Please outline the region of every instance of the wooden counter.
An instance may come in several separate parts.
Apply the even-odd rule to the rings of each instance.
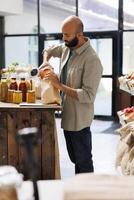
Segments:
[[[55,105],[44,105],[38,104],[32,105],[20,106],[16,104],[6,103],[0,102],[0,165],[12,165],[16,167],[18,171],[23,173],[23,169],[24,151],[22,147],[16,141],[16,137],[18,130],[27,127],[37,127],[39,130],[38,134],[41,136],[41,142],[37,146],[36,151],[36,155],[38,163],[38,179],[55,179],[60,178],[59,160],[57,136],[55,122],[55,110],[60,110],[62,107]]]

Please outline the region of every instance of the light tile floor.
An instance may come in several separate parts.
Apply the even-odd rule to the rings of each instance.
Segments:
[[[111,121],[94,120],[91,127],[92,135],[92,139],[93,149],[92,154],[93,152],[93,159],[94,163],[95,173],[108,174],[118,174],[118,172],[115,168],[115,164],[116,150],[119,139],[119,137],[115,132],[114,130],[119,127],[119,124],[112,121]],[[60,127],[60,123],[61,121],[58,117],[56,120],[57,131],[58,133],[58,139],[60,156],[61,176],[62,179],[65,179],[74,176],[74,166],[71,162],[68,156],[67,152],[64,138],[63,131]]]

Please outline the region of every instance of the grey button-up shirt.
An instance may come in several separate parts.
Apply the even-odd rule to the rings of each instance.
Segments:
[[[102,72],[102,66],[100,60],[97,55],[93,48],[91,47],[89,39],[86,38],[87,41],[80,47],[73,51],[73,54],[71,58],[68,62],[67,75],[66,83],[68,86],[76,89],[78,96],[78,100],[75,99],[70,97],[71,96],[64,95],[63,105],[62,118],[61,126],[64,130],[73,131],[78,131],[86,127],[90,126],[94,116],[94,102],[98,86],[101,78]],[[60,67],[61,71],[60,75],[62,81],[63,77],[63,68],[67,60],[69,55],[70,49],[64,45],[54,45],[44,50],[54,57],[58,57],[61,58]]]

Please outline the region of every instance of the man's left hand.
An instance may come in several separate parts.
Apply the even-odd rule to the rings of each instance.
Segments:
[[[47,80],[51,81],[51,83],[55,88],[60,89],[61,85],[61,84],[57,75],[52,71],[51,71],[46,74],[44,79]]]

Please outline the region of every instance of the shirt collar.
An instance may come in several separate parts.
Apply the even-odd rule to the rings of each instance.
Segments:
[[[85,37],[86,42],[80,47],[74,50],[75,53],[79,55],[86,49],[90,46],[90,42],[89,38]]]

